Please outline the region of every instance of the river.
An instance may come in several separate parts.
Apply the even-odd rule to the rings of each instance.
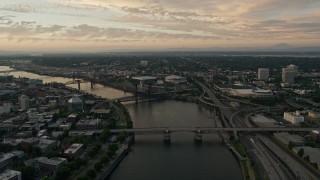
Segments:
[[[89,82],[84,82],[86,83],[81,83],[81,90],[100,96],[104,98],[112,99],[121,97],[125,96],[129,96],[133,94],[129,93],[125,93],[122,91],[109,87],[99,84],[94,84],[92,89]],[[57,82],[61,83],[65,83],[73,80],[72,78],[56,77],[40,75],[23,71],[15,71],[17,72],[12,72],[8,75],[12,75],[17,78],[20,77],[26,77],[32,79],[39,79],[43,80],[43,83]],[[8,66],[0,66],[0,71],[13,70]],[[78,84],[69,84],[68,87],[78,88]]]
[[[164,145],[162,135],[136,135],[133,151],[128,154],[108,179],[115,180],[176,180],[180,179],[187,180],[208,180],[235,179],[243,179],[240,165],[232,154],[221,142],[217,134],[203,135],[203,142],[200,144],[194,144],[194,133],[183,132],[181,133],[173,133],[171,136],[171,145]],[[169,100],[145,102],[137,104],[128,104],[126,105],[131,115],[136,128],[151,127],[191,127],[214,126],[214,119],[205,111],[199,108],[196,104]],[[82,90],[107,98],[115,98],[124,96],[124,92],[111,88],[96,84],[92,90],[88,83],[81,83]],[[44,83],[51,82],[59,82],[64,83],[72,79],[67,78],[43,76],[31,73],[19,71],[20,72],[12,72],[11,75],[38,79],[42,79]],[[10,69],[6,66],[0,66],[0,71]],[[77,88],[77,85],[71,85],[71,87]]]
[[[163,135],[136,135],[133,151],[125,158],[115,170],[109,179],[114,180],[122,180],[126,179],[135,180],[176,180],[180,179],[187,180],[200,180],[243,179],[240,165],[227,148],[222,144],[220,139],[216,134],[208,135],[204,135],[202,144],[194,144],[194,134],[186,132],[184,133],[175,133],[171,134],[171,145],[165,145],[163,141]],[[196,104],[169,100],[155,101],[136,104],[129,104],[127,107],[134,121],[134,126],[138,128],[149,127],[189,127],[214,126],[214,119],[205,111],[200,109]]]

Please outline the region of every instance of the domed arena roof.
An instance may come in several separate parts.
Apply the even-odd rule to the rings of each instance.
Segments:
[[[78,97],[74,97],[70,99],[69,98],[68,103],[76,104],[78,104],[82,103],[82,100]]]

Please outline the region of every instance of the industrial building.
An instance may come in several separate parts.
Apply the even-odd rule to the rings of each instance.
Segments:
[[[301,137],[301,136],[294,134],[290,134],[286,132],[281,132],[283,133],[275,133],[273,134],[276,139],[285,145],[288,146],[290,142],[295,146],[303,146],[304,144],[304,138]]]
[[[301,122],[304,122],[304,117],[300,115],[301,114],[297,111],[295,112],[284,112],[284,117],[283,115],[284,120],[285,120],[293,124],[297,124]]]

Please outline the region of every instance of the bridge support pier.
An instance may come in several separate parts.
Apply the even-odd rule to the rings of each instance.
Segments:
[[[165,133],[164,136],[164,143],[166,144],[170,144],[171,142],[171,138],[170,133]]]
[[[200,133],[195,133],[194,137],[195,143],[201,143],[202,141],[202,134]]]
[[[237,141],[238,137],[237,131],[233,131],[234,136]]]
[[[78,90],[81,90],[80,85],[81,81],[80,80],[76,80],[76,81],[78,85]]]

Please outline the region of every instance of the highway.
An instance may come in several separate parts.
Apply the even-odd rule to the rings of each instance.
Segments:
[[[299,163],[296,159],[289,155],[285,152],[277,145],[266,137],[262,135],[257,135],[258,138],[268,146],[271,151],[275,153],[278,158],[286,164],[288,165],[292,172],[294,172],[297,179],[310,180],[310,179],[314,180],[319,179],[319,177],[311,173],[303,164]]]
[[[247,147],[251,147],[251,151],[254,153],[256,158],[258,158],[265,170],[266,174],[260,172],[260,178],[267,178],[263,175],[267,175],[269,179],[307,179],[320,179],[315,175],[308,170],[300,163],[293,157],[289,155],[284,151],[277,145],[270,141],[266,136],[259,134],[258,133],[255,137],[248,135],[243,136],[244,142],[247,146]],[[239,119],[237,114],[242,111],[235,112],[231,114],[231,109],[227,108],[223,108],[222,104],[206,86],[201,83],[199,83],[203,89],[217,106],[221,109],[222,114],[227,117],[232,127],[237,127],[240,131],[248,128],[249,129],[254,130],[254,129],[249,121],[250,114],[251,115],[258,112],[263,112],[266,110],[257,110],[250,113],[243,119]],[[273,128],[258,128],[261,129],[253,132],[266,132],[271,130]],[[226,131],[229,128],[225,128]],[[249,141],[252,139],[253,142]]]

